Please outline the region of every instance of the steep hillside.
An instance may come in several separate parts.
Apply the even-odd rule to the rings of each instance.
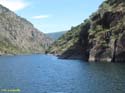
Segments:
[[[83,54],[84,54],[83,52],[86,48],[87,47],[83,45],[85,45],[89,42],[87,41],[88,37],[88,32],[85,30],[88,30],[90,27],[90,22],[89,20],[85,20],[85,22],[81,24],[76,27],[72,27],[71,30],[70,30],[60,38],[52,44],[52,45],[49,49],[48,51],[53,54],[60,55],[62,55],[59,57],[64,58],[74,58],[72,59],[77,58],[82,58]]]
[[[50,53],[54,53],[59,54],[61,58],[83,58],[84,60],[93,61],[99,61],[118,62],[125,62],[125,1],[123,0],[105,0],[100,6],[97,12],[93,13],[88,20],[81,24],[76,27],[73,28],[58,40],[54,43],[52,47],[50,47]]]
[[[58,39],[68,31],[62,31],[60,32],[47,33],[48,36],[54,40],[57,40]]]
[[[45,49],[52,43],[51,39],[41,32],[35,28],[34,27],[32,24],[25,19],[18,16],[14,13],[8,9],[4,7],[1,4],[0,7],[0,54],[12,54],[29,53],[41,53],[45,52]]]

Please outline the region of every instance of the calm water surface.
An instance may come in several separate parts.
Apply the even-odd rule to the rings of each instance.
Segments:
[[[65,60],[57,59],[56,57],[48,55],[30,55],[28,56],[4,56],[0,57],[0,89],[11,89],[18,88],[21,90],[20,93],[125,93],[125,64],[115,63],[89,63],[78,60]],[[10,93],[12,93],[13,92],[8,92]],[[7,92],[3,92],[6,93],[8,93]]]

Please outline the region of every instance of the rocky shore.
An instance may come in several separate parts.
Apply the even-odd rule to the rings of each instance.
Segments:
[[[81,58],[84,60],[92,62],[100,62],[104,61],[109,62],[125,62],[125,1],[123,0],[105,0],[99,7],[99,9],[89,17],[89,18],[79,25],[75,27],[73,27],[64,35],[59,39],[49,48],[48,53],[52,53],[53,54],[55,53],[61,55],[58,57],[63,58]]]

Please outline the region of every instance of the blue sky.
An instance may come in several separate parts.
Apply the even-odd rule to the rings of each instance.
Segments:
[[[11,10],[17,13],[18,15],[27,19],[37,28],[41,31],[45,33],[56,32],[60,31],[64,31],[68,30],[73,26],[75,26],[81,23],[85,19],[87,18],[94,12],[98,9],[98,6],[105,0],[1,0],[0,3],[5,6],[9,8]]]

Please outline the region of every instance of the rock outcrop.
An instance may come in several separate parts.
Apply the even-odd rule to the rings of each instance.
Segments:
[[[0,54],[18,54],[22,53],[20,54],[27,53],[44,53],[46,48],[52,43],[52,40],[33,26],[30,22],[25,19],[18,16],[13,12],[1,5],[0,6]]]
[[[124,51],[125,47],[124,48],[123,42],[125,42],[124,36],[125,30],[125,4],[124,0],[107,0],[102,4],[97,12],[90,17],[91,21],[91,26],[89,36],[89,44],[91,44],[90,51],[89,61],[105,61],[112,62],[110,61],[117,62],[123,62],[125,61],[124,57],[125,57]]]
[[[54,42],[48,50],[48,52],[59,56],[59,58],[63,58],[78,59],[84,59],[82,58],[86,59],[88,55],[87,56],[87,51],[85,54],[85,52],[87,48],[87,46],[86,46],[88,43],[88,32],[85,30],[88,30],[90,27],[90,21],[88,20],[86,20],[85,23],[83,23],[79,25],[76,27],[72,27],[70,31],[69,31],[56,41]]]
[[[74,27],[68,32],[53,44],[51,48],[50,46],[50,53],[56,53],[60,55],[62,59],[63,58],[83,58],[84,60],[98,62],[104,61],[109,62],[125,62],[125,1],[123,0],[105,0],[100,6],[97,12],[93,13],[88,20],[76,27]],[[57,46],[56,48],[54,47]]]

